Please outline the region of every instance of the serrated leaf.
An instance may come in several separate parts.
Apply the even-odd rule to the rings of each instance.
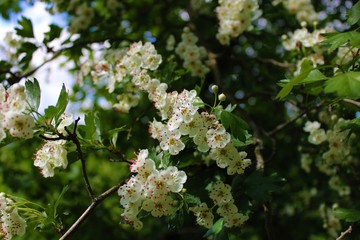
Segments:
[[[31,20],[23,16],[18,22],[18,23],[20,26],[16,28],[15,28],[17,35],[22,36],[20,37],[34,38],[33,28]]]
[[[27,93],[28,98],[28,102],[32,109],[32,110],[37,111],[39,107],[40,103],[41,93],[39,84],[36,78],[34,78],[33,81],[27,80],[25,83],[26,95]]]
[[[326,81],[325,92],[326,93],[332,93],[336,92],[339,97],[349,98],[353,99],[357,99],[360,98],[360,72],[345,72],[347,73],[340,74],[331,78]]]
[[[45,35],[44,38],[43,43],[46,44],[52,41],[60,36],[62,29],[62,28],[57,25],[53,24],[50,24],[49,27],[50,27],[49,31],[44,34]]]
[[[322,35],[326,37],[324,41],[322,41],[322,46],[326,48],[331,52],[338,48],[339,47],[344,45],[348,42],[351,46],[358,47],[360,46],[360,33],[355,31],[348,31],[350,32],[334,33],[327,33]]]
[[[64,83],[61,90],[58,99],[56,106],[49,106],[49,107],[45,109],[45,118],[50,120],[50,121],[54,119],[56,124],[61,115],[65,110],[67,106],[69,98]]]
[[[230,131],[233,136],[241,141],[245,142],[246,140],[246,129],[249,129],[249,127],[247,123],[242,119],[238,116],[230,112],[224,111],[222,111],[220,116],[221,120],[222,123],[225,128]]]
[[[312,83],[314,82],[326,80],[327,78],[324,74],[317,69],[313,69],[315,70],[310,71],[308,75],[299,83],[303,84]]]
[[[334,211],[335,217],[341,220],[345,220],[347,222],[356,222],[360,221],[360,211],[352,209],[342,208],[336,208]]]
[[[255,200],[262,202],[269,201],[271,198],[270,193],[273,192],[279,191],[281,189],[281,185],[284,181],[284,179],[279,177],[279,176],[275,173],[269,176],[264,176],[262,171],[254,171],[250,176],[245,179],[244,184],[245,185],[244,189],[246,189],[245,193],[250,197]]]
[[[282,88],[276,97],[276,98],[281,99],[285,98],[291,91],[292,90],[294,86],[299,84],[307,78],[311,71],[315,70],[314,69],[312,62],[312,61],[306,59],[302,62],[301,67],[301,69],[300,74],[291,79],[291,80],[283,85]]]
[[[118,138],[118,133],[121,132],[127,131],[127,130],[126,126],[122,126],[122,127],[117,128],[110,130],[109,129],[110,140],[113,146],[116,148],[116,146]]]
[[[359,21],[360,17],[360,2],[358,2],[349,10],[348,14],[348,18],[347,21],[349,25],[353,25],[357,23]]]

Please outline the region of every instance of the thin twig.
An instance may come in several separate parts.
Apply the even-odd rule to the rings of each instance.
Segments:
[[[340,233],[342,234],[335,240],[340,240],[344,238],[346,236],[344,235],[350,234],[352,230],[352,226],[350,225],[348,229],[344,232]]]
[[[59,240],[63,240],[70,236],[80,225],[89,215],[89,214],[93,212],[96,206],[106,198],[116,191],[122,184],[123,183],[120,183],[116,185],[107,190],[101,194],[99,196],[94,198],[92,202],[89,206],[83,213],[69,229],[63,234]]]
[[[308,111],[306,111],[306,110],[302,112],[288,121],[279,125],[274,129],[266,134],[269,136],[272,136],[273,135],[290,125],[298,119],[307,113]]]
[[[82,168],[82,172],[86,188],[91,199],[94,201],[95,197],[88,178],[86,167],[85,159],[82,152],[81,145],[78,138],[77,137],[76,130],[80,117],[78,117],[75,121],[74,129],[73,132],[71,132],[65,127],[66,132],[68,133],[68,137],[76,146],[77,151],[80,159],[81,161]]]
[[[358,107],[360,107],[360,102],[350,99],[343,99],[343,101],[354,105]]]

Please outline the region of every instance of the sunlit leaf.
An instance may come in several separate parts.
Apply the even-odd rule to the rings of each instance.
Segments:
[[[360,98],[360,72],[348,72],[346,73],[340,74],[333,77],[326,81],[325,92],[328,93],[335,93],[340,97],[356,99]]]
[[[358,210],[343,208],[336,208],[334,211],[335,217],[341,220],[343,220],[347,222],[356,222],[360,221],[360,211]]]
[[[357,23],[359,21],[360,17],[360,2],[358,2],[349,10],[348,14],[348,18],[347,21],[349,25],[353,25]]]

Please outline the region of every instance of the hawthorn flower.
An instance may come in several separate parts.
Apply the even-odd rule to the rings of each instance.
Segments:
[[[215,205],[221,206],[226,203],[234,201],[231,192],[231,186],[227,184],[225,184],[221,181],[216,181],[218,182],[215,182],[211,190],[210,191],[209,196],[213,201]]]
[[[229,165],[227,169],[227,172],[229,175],[240,174],[244,173],[245,168],[246,168],[251,165],[251,160],[249,159],[245,159],[245,158],[247,155],[247,153],[243,151],[237,154],[238,156],[231,161],[230,160]]]
[[[226,168],[232,160],[236,158],[238,154],[237,150],[234,145],[230,142],[223,148],[215,148],[211,149],[210,154],[210,158],[216,161],[217,166],[221,168]]]
[[[18,213],[18,208],[12,203],[14,203],[12,199],[5,197],[5,193],[1,192],[0,195],[0,236],[2,239],[9,240],[15,235],[22,236],[25,234],[26,226],[27,226],[26,222]]]
[[[120,202],[122,206],[126,207],[130,202],[132,203],[136,202],[141,198],[142,190],[142,186],[143,182],[138,178],[135,176],[134,176],[130,178],[127,183],[121,186],[118,190],[118,195],[121,196]]]
[[[9,130],[9,132],[11,136],[21,138],[28,139],[33,137],[33,129],[35,125],[33,118],[31,116],[20,113],[22,112],[9,111],[5,116],[3,123],[3,127]]]
[[[202,203],[199,205],[194,207],[190,207],[189,210],[192,211],[197,218],[196,219],[197,224],[198,224],[205,227],[209,229],[211,228],[213,224],[214,216],[210,208],[209,209],[206,203]]]
[[[161,172],[161,175],[165,178],[167,186],[168,191],[173,192],[179,192],[183,189],[183,185],[186,181],[187,180],[187,176],[185,172],[184,171],[180,171],[174,166],[169,166],[167,169]]]
[[[163,216],[170,215],[174,212],[174,208],[172,205],[173,200],[170,196],[166,195],[156,200],[152,199],[147,199],[144,201],[142,205],[142,209],[146,211],[151,213],[153,217],[159,217]]]
[[[237,212],[232,214],[226,215],[226,217],[224,217],[224,226],[229,228],[234,227],[240,227],[244,222],[248,220],[248,216]]]
[[[207,131],[206,136],[208,145],[212,148],[223,148],[230,142],[231,138],[230,134],[229,134],[221,124],[219,124],[214,128],[212,128]]]
[[[67,151],[64,146],[66,142],[66,141],[62,140],[58,140],[56,141],[48,141],[36,152],[34,160],[34,166],[39,167],[41,170],[42,175],[45,177],[53,177],[54,175],[54,169],[57,168],[61,167],[65,169],[66,168],[68,163],[67,158]]]
[[[162,150],[166,151],[168,150],[171,155],[176,155],[182,150],[185,148],[185,144],[181,141],[180,136],[181,138],[181,134],[179,130],[176,129],[172,131],[166,130],[165,130],[162,135],[161,138],[160,146]]]

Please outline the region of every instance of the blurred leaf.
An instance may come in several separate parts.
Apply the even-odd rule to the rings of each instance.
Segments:
[[[276,97],[276,98],[281,99],[285,98],[291,91],[292,90],[294,86],[299,84],[306,79],[309,79],[306,81],[311,81],[312,78],[311,77],[307,78],[314,69],[312,62],[311,60],[306,59],[302,62],[301,67],[301,69],[300,74],[296,76],[289,81],[281,85],[283,87],[282,88]],[[318,76],[319,76],[318,72],[313,75]]]
[[[258,201],[261,202],[269,201],[271,198],[270,193],[273,192],[279,191],[284,180],[285,179],[281,178],[275,173],[269,176],[264,176],[262,171],[254,171],[250,176],[245,179],[244,184],[245,193],[253,199]]]
[[[349,25],[353,25],[357,23],[359,21],[360,17],[360,2],[358,2],[349,10],[348,14],[348,18],[347,21]]]
[[[17,35],[22,36],[20,37],[34,38],[33,28],[31,20],[23,16],[21,17],[23,18],[19,19],[18,23],[20,26],[16,28],[15,28]]]
[[[343,123],[340,127],[341,131],[350,130],[349,134],[353,133],[358,134],[360,134],[360,118],[357,118],[353,119],[347,122]]]
[[[349,98],[356,99],[360,98],[360,72],[348,72],[334,76],[326,81],[325,92],[327,93],[331,93],[336,92],[339,97]]]
[[[27,69],[30,64],[31,60],[32,60],[33,54],[38,48],[34,43],[28,42],[23,42],[17,52],[18,55],[23,57],[20,58],[20,64],[23,70]]]
[[[343,220],[347,222],[356,222],[360,221],[360,211],[358,210],[343,208],[336,208],[334,211],[335,217],[341,220]]]
[[[53,24],[50,24],[49,27],[50,27],[49,31],[44,34],[45,35],[44,38],[43,43],[46,44],[52,41],[60,36],[62,29],[62,28],[57,25]]]
[[[216,234],[220,233],[221,229],[222,231],[224,219],[222,218],[220,218],[220,219],[216,221],[213,225],[204,236],[205,237],[206,237]]]
[[[28,97],[28,101],[32,109],[32,110],[37,111],[39,107],[40,103],[41,92],[39,84],[36,78],[34,78],[33,81],[28,80],[25,82],[26,92],[26,93]]]
[[[348,42],[351,46],[358,47],[360,46],[360,33],[355,31],[348,31],[350,32],[336,33],[326,33],[322,35],[325,36],[325,40],[322,43],[323,47],[328,48],[329,52],[333,51],[339,47],[344,45]]]
[[[249,129],[249,127],[247,123],[242,119],[238,116],[230,112],[226,111],[222,111],[221,114],[221,121],[225,128],[230,131],[233,136],[241,141],[245,142],[246,140],[246,129]]]
[[[109,129],[110,140],[113,146],[116,148],[116,146],[118,138],[118,133],[121,132],[127,131],[127,130],[126,126],[122,126],[122,127],[117,128],[110,130]]]

